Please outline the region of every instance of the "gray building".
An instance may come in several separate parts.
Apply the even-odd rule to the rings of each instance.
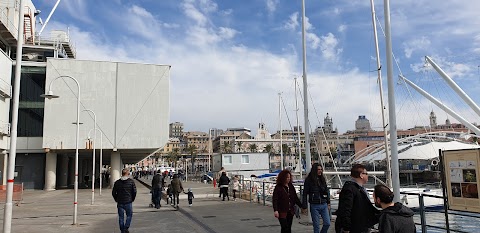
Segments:
[[[76,142],[76,131],[77,97],[80,97],[79,170],[80,183],[85,175],[91,175],[94,165],[97,172],[94,179],[98,180],[100,173],[99,158],[93,166],[91,142],[87,140],[88,136],[93,139],[93,115],[83,110],[89,109],[96,113],[97,127],[104,135],[102,147],[97,133],[96,156],[103,146],[103,165],[110,165],[111,182],[119,178],[122,164],[136,163],[166,143],[168,139],[169,107],[170,66],[145,64],[77,60],[68,32],[54,31],[48,35],[42,35],[42,41],[36,35],[36,10],[31,0],[26,0],[25,23],[25,42],[23,46],[18,123],[17,151],[15,170],[15,183],[24,183],[24,187],[49,190],[73,186]],[[17,40],[18,10],[15,6],[14,0],[0,5],[0,12],[8,12],[7,17],[0,17],[0,150],[0,171],[2,184],[7,184],[5,179],[8,149],[10,120],[11,111],[10,106],[15,54]],[[48,92],[50,84],[54,94],[61,98],[46,100],[39,95]],[[81,90],[78,94],[76,83],[70,77],[78,81]]]
[[[245,177],[249,177],[252,175],[259,175],[264,174],[269,172],[269,157],[268,153],[234,153],[230,154],[219,154],[213,155],[212,160],[212,171],[219,172],[223,166],[227,172],[229,176],[236,175],[241,175]]]
[[[172,138],[181,138],[183,134],[183,131],[184,127],[183,123],[179,122],[169,123],[169,137]]]

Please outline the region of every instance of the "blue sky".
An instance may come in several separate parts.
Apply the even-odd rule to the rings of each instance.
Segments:
[[[295,125],[294,77],[298,77],[302,87],[301,0],[136,0],[109,0],[105,1],[83,0],[61,1],[45,31],[69,28],[79,59],[150,63],[171,65],[171,121],[183,121],[186,130],[206,131],[210,128],[247,127],[255,132],[259,122],[265,122],[270,132],[278,131],[278,93],[281,92],[286,111],[282,109],[282,128],[290,128],[287,118]],[[335,0],[306,0],[307,32],[307,72],[309,91],[310,122],[312,126],[322,125],[327,112],[333,117],[334,125],[342,132],[353,128],[358,115],[366,115],[375,129],[381,129],[381,119],[378,87],[374,70],[376,65],[370,6],[370,1]],[[479,117],[446,88],[445,82],[429,67],[424,65],[424,56],[431,56],[477,103],[480,80],[480,28],[478,14],[480,2],[452,0],[437,1],[415,0],[391,1],[391,13],[393,49],[402,73],[470,121],[480,123]],[[448,118],[453,122],[458,122],[403,84],[397,84],[396,89],[397,126],[404,129],[418,125],[428,125],[428,113],[435,110],[439,123]],[[42,12],[40,16],[45,21],[56,0],[31,0]],[[387,90],[386,79],[385,45],[383,35],[379,27],[379,36],[385,95]],[[379,24],[384,25],[383,1],[376,1],[376,11]],[[394,73],[395,81],[400,71],[395,65]],[[298,115],[303,123],[303,106]]]

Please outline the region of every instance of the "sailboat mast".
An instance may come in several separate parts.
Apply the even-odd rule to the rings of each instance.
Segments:
[[[283,150],[282,138],[283,138],[282,132],[281,113],[281,93],[278,93],[279,97],[279,124],[280,142],[280,154],[281,160],[280,167],[282,171],[284,168]]]
[[[385,118],[385,110],[383,96],[383,85],[381,73],[381,65],[380,58],[378,41],[378,37],[376,25],[376,16],[375,12],[374,1],[370,0],[371,6],[372,16],[372,20],[374,35],[374,39],[376,52],[377,68],[378,80],[380,95],[381,110],[382,118],[382,126],[384,133],[385,152],[386,156],[386,163],[387,167],[386,172],[386,183],[391,189],[392,185],[391,166],[390,155],[388,149],[388,137],[387,126]]]
[[[304,128],[305,134],[305,146],[306,168],[306,172],[309,172],[311,169],[311,164],[310,143],[309,122],[308,115],[309,117],[308,110],[308,93],[307,82],[306,59],[306,38],[305,25],[306,21],[305,16],[305,0],[302,0],[302,37],[303,59],[303,86],[304,92],[303,90],[304,96],[304,118],[305,130]]]
[[[397,133],[396,117],[395,100],[395,93],[394,86],[395,82],[393,79],[393,61],[392,57],[393,53],[392,48],[391,34],[390,17],[390,4],[389,0],[384,0],[385,33],[386,35],[386,52],[387,70],[388,92],[389,119],[390,133],[391,158],[392,178],[392,184],[394,196],[394,202],[400,202],[400,188],[399,165],[398,156]]]
[[[300,169],[300,175],[299,179],[302,179],[303,173],[303,168],[301,165],[301,141],[300,128],[298,115],[299,107],[298,109],[297,92],[297,79],[296,77],[294,78],[295,82],[295,102],[297,127],[298,145],[297,144],[298,152],[298,162],[296,166],[296,167]]]

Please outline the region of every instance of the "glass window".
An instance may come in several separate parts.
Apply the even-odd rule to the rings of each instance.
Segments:
[[[223,156],[223,164],[226,165],[231,165],[232,163],[232,156],[230,155],[227,155]]]
[[[249,155],[242,155],[242,164],[249,164]]]
[[[44,103],[45,99],[39,96],[45,92],[46,67],[22,67],[20,90],[20,95],[18,117],[18,126],[17,131],[19,137],[39,137],[43,136]],[[12,72],[12,84],[14,81],[14,75]]]

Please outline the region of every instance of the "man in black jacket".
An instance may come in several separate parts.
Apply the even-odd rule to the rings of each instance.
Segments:
[[[160,199],[161,195],[163,186],[164,178],[160,173],[162,173],[159,171],[158,170],[152,180],[152,199],[154,203],[155,207],[155,208],[159,209],[161,206],[160,202],[161,198]]]
[[[366,190],[363,186],[368,180],[368,174],[364,166],[360,164],[354,164],[351,170],[352,181],[346,181],[340,193],[338,209],[336,213],[337,217],[335,225],[335,229],[337,233],[368,233],[371,227],[379,222],[377,216],[379,212],[371,203]]]
[[[112,190],[112,195],[117,203],[117,208],[118,212],[119,222],[120,229],[122,233],[129,233],[129,229],[131,222],[133,213],[132,204],[135,199],[136,195],[136,188],[135,184],[133,180],[129,178],[129,169],[122,169],[122,177],[114,183],[114,186]],[[126,221],[124,221],[124,214],[126,214]]]
[[[382,208],[381,214],[379,220],[379,233],[416,233],[416,228],[413,219],[414,212],[410,209],[404,206],[400,203],[393,203],[394,194],[387,186],[379,184],[375,186],[374,191],[374,198],[375,204],[378,208]]]

